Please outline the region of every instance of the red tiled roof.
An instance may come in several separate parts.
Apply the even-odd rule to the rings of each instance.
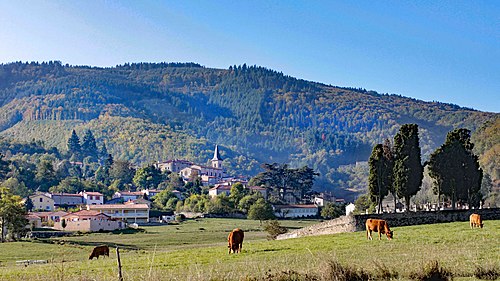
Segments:
[[[108,215],[98,212],[100,211],[88,210],[82,210],[72,213],[70,213],[64,216],[64,217],[73,216],[93,216],[104,215],[108,217],[109,217]]]
[[[287,205],[275,205],[276,208],[317,208],[317,206],[313,204],[291,204]]]
[[[53,196],[61,196],[76,197],[82,197],[82,195],[81,194],[77,194],[63,193],[49,193]]]
[[[211,190],[230,190],[231,188],[231,186],[223,185],[220,185],[216,186],[210,189]]]
[[[131,192],[129,191],[120,191],[122,192],[118,192],[123,196],[128,196],[132,195],[137,196],[141,196],[144,194],[140,191]]]
[[[88,195],[98,196],[102,196],[104,194],[97,192],[83,192]]]
[[[258,186],[249,186],[248,189],[255,190],[266,190],[268,189]]]

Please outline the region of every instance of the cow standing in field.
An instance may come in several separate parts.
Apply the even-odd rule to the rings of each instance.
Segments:
[[[104,255],[109,257],[109,247],[105,245],[101,246],[98,246],[93,248],[92,252],[89,257],[89,260],[92,260],[95,256],[98,260],[99,256],[104,256]]]
[[[479,214],[471,214],[470,217],[470,225],[471,229],[475,227],[478,227],[483,228],[483,225],[481,217]]]
[[[229,254],[231,254],[231,250],[233,253],[237,253],[241,252],[243,240],[244,238],[244,233],[241,229],[237,228],[236,227],[228,236],[228,242]]]
[[[378,232],[379,236],[379,240],[381,240],[381,236],[382,234],[386,234],[388,240],[391,240],[393,236],[393,231],[390,230],[388,225],[386,221],[385,220],[375,219],[367,219],[366,224],[367,239],[372,240],[372,231]]]

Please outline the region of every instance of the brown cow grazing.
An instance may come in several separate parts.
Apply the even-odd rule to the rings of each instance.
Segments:
[[[96,246],[92,251],[92,252],[89,257],[89,260],[92,260],[95,256],[98,260],[99,256],[104,256],[104,255],[109,257],[109,247],[105,245],[101,245],[103,246]]]
[[[393,231],[390,230],[388,225],[386,221],[385,220],[375,219],[367,219],[366,224],[367,239],[372,240],[372,234],[371,236],[372,231],[378,232],[379,236],[379,240],[381,240],[381,236],[382,234],[386,234],[388,240],[391,240],[393,236]]]
[[[236,227],[228,236],[228,242],[229,254],[231,254],[231,252],[236,253],[241,252],[243,240],[244,238],[244,233],[241,229],[237,228]]]
[[[483,225],[481,217],[479,214],[471,214],[470,217],[470,225],[471,229],[475,227],[478,227],[483,228]]]

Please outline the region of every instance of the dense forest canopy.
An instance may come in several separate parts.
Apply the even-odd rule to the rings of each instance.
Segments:
[[[30,143],[34,146],[44,144],[46,150],[52,146],[65,151],[67,140],[74,128],[81,137],[87,129],[91,129],[98,143],[105,143],[110,153],[117,159],[129,160],[138,165],[175,158],[183,158],[204,163],[208,160],[215,143],[221,146],[225,165],[230,173],[254,175],[261,171],[259,167],[262,163],[288,163],[294,167],[309,166],[321,174],[316,184],[318,189],[335,189],[341,196],[349,194],[344,190],[357,191],[366,189],[366,183],[358,180],[360,174],[367,173],[367,169],[359,172],[360,163],[368,160],[372,146],[395,134],[403,123],[418,123],[423,160],[444,141],[447,132],[454,128],[462,127],[474,131],[484,123],[498,115],[438,102],[425,102],[397,95],[388,95],[362,89],[338,87],[297,79],[263,67],[242,65],[221,69],[207,68],[195,63],[130,63],[106,68],[63,65],[60,61],[38,63],[13,63],[0,65],[0,135],[14,142]]]

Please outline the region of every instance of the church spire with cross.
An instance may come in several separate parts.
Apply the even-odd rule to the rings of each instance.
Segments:
[[[222,167],[222,159],[220,155],[218,145],[216,145],[215,148],[213,159],[211,160],[212,164],[212,167],[221,169]]]

